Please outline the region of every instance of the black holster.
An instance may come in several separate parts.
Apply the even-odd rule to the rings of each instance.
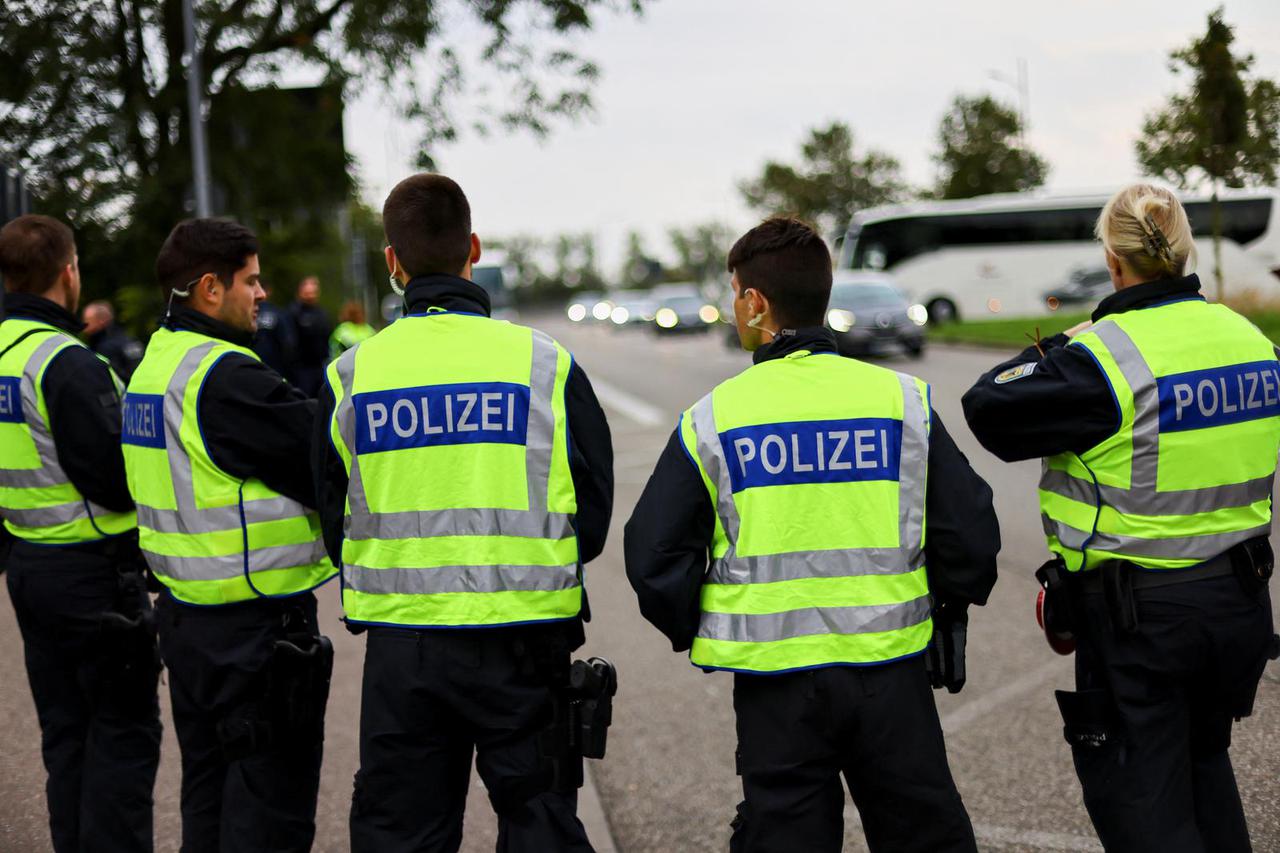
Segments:
[[[604,658],[595,657],[573,662],[564,678],[557,683],[554,693],[552,722],[539,737],[540,750],[551,766],[552,790],[567,792],[576,790],[583,785],[583,758],[603,758],[606,750],[608,729],[612,720],[612,699],[617,689],[617,677],[615,667]]]
[[[935,689],[946,688],[948,692],[955,694],[962,689],[966,680],[965,660],[967,641],[967,613],[961,608],[940,608],[934,613],[932,641],[926,650],[925,659],[931,685]]]
[[[1061,557],[1059,556],[1045,562],[1034,574],[1045,593],[1043,609],[1045,628],[1055,634],[1065,636],[1077,634],[1079,624],[1075,614],[1074,591],[1071,586],[1071,577]]]

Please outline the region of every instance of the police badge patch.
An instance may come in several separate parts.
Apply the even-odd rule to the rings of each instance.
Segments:
[[[1037,363],[1031,363],[1027,363],[1006,369],[997,375],[994,380],[995,384],[1003,384],[1029,376],[1033,373]]]

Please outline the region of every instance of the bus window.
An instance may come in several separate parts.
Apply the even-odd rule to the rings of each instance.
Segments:
[[[1267,231],[1272,207],[1272,199],[1229,199],[1221,201],[1222,236],[1242,245],[1257,239]],[[1212,203],[1207,201],[1188,202],[1185,206],[1194,234],[1201,237],[1212,236]]]

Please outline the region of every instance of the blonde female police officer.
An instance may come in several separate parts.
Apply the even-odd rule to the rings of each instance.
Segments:
[[[734,670],[739,769],[744,790],[732,842],[732,851],[838,851],[843,841],[843,772],[873,851],[974,851],[973,831],[949,770],[924,658],[935,628],[962,621],[968,604],[983,604],[995,581],[999,534],[989,488],[968,465],[931,407],[928,385],[913,377],[837,356],[835,338],[823,326],[832,280],[831,258],[820,236],[798,220],[775,217],[744,234],[729,253],[736,321],[743,346],[754,353],[754,365],[715,388],[682,416],[626,528],[626,565],[644,615],[700,668]],[[963,675],[955,670],[941,672],[939,681],[958,691]]]
[[[1232,719],[1248,715],[1274,635],[1266,582],[1271,570],[1271,490],[1280,440],[1280,363],[1272,343],[1242,316],[1202,298],[1198,277],[1184,274],[1195,251],[1186,212],[1170,191],[1140,183],[1121,190],[1104,207],[1096,229],[1117,292],[1102,301],[1088,322],[1032,347],[984,375],[963,399],[968,422],[983,445],[1005,461],[1044,457],[1039,500],[1052,561],[1041,570],[1057,615],[1053,629],[1076,633],[1077,692],[1058,691],[1058,699],[1089,814],[1106,849],[1130,851],[1245,851],[1250,844],[1228,754]]]

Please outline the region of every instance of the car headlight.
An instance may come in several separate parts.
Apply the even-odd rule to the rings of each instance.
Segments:
[[[667,308],[662,308],[656,312],[655,321],[660,328],[673,328],[678,324],[679,320],[677,313],[673,309]]]
[[[610,314],[610,318],[612,322],[618,325],[624,325],[628,320],[631,312],[625,307],[619,306],[614,308]]]
[[[928,312],[926,306],[919,304],[911,304],[906,312],[909,319],[918,326],[925,326],[928,320]]]
[[[581,322],[587,315],[587,311],[586,306],[580,303],[576,303],[569,306],[567,310],[568,319],[573,322]]]
[[[712,324],[717,322],[720,317],[720,312],[714,305],[706,304],[699,309],[699,318],[706,324]]]
[[[855,323],[856,318],[853,312],[843,309],[829,309],[827,316],[828,325],[835,331],[840,332],[846,332],[850,330]]]
[[[608,319],[613,309],[612,304],[607,301],[600,301],[593,306],[592,315],[596,320],[603,321]]]

